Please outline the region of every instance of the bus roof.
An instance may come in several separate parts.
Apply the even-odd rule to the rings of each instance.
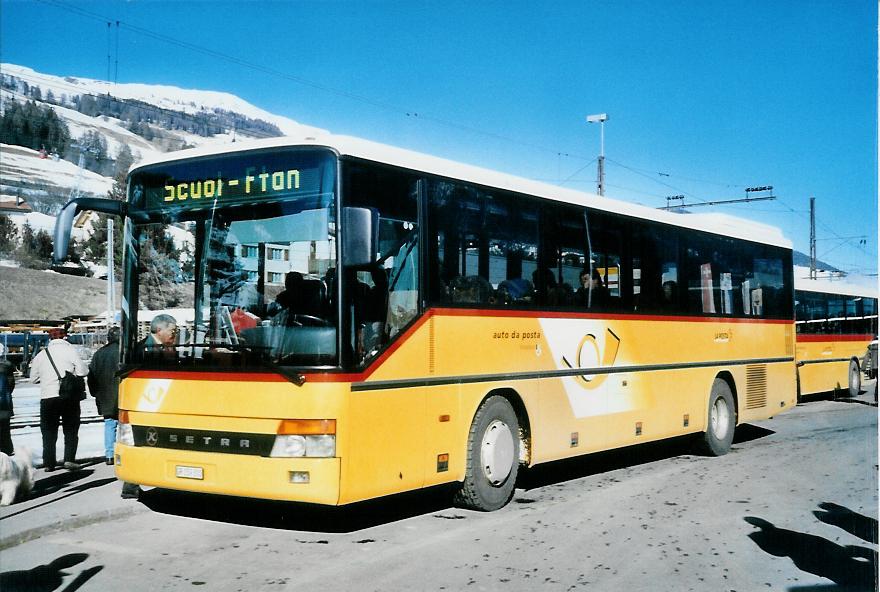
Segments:
[[[851,296],[858,296],[874,298],[878,298],[877,279],[860,276],[848,276],[843,278],[831,279],[824,277],[813,279],[809,278],[809,268],[794,266],[794,286],[796,290]]]
[[[791,242],[775,227],[723,214],[681,214],[608,198],[594,194],[561,187],[417,152],[354,137],[328,134],[301,138],[285,137],[239,142],[233,145],[196,148],[165,154],[137,165],[132,172],[151,165],[180,160],[249,150],[298,146],[324,147],[334,151],[341,157],[352,157],[391,165],[448,178],[563,202],[587,206],[620,214],[787,248],[792,248]]]

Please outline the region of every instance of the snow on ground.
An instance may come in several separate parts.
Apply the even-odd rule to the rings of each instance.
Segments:
[[[8,218],[17,226],[20,237],[25,224],[29,225],[35,233],[41,230],[45,230],[50,236],[54,236],[54,230],[56,222],[56,217],[50,215],[34,212],[24,214],[7,214]],[[92,232],[88,229],[74,226],[71,233],[71,237],[78,240],[85,240]]]
[[[113,185],[113,179],[106,177],[85,169],[80,170],[77,165],[62,159],[41,158],[38,151],[20,146],[0,144],[0,176],[4,181],[3,186],[12,183],[43,190],[46,186],[62,187],[65,192],[79,184],[80,193],[105,196]],[[14,195],[6,197],[14,200]]]
[[[301,124],[288,118],[276,115],[259,108],[236,96],[225,92],[185,89],[172,86],[129,83],[114,84],[110,82],[83,78],[67,77],[63,78],[39,73],[27,67],[6,63],[1,63],[0,68],[4,74],[21,77],[30,85],[42,86],[44,96],[46,90],[52,90],[55,95],[65,93],[69,96],[81,94],[110,94],[118,98],[139,100],[170,110],[192,113],[207,111],[217,108],[242,114],[248,117],[273,123],[286,135],[296,136],[326,134],[326,130]]]
[[[53,105],[53,109],[66,123],[73,139],[81,138],[88,132],[96,132],[103,136],[107,142],[107,153],[109,157],[115,158],[123,145],[128,145],[136,162],[156,155],[160,153],[150,142],[125,128],[123,123],[118,119],[110,117],[92,117],[81,113],[75,110],[57,105]]]

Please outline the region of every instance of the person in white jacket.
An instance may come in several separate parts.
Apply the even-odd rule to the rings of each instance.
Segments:
[[[43,444],[43,458],[44,470],[48,472],[56,469],[56,444],[60,420],[64,436],[64,450],[63,467],[68,470],[77,470],[81,467],[75,462],[78,443],[78,432],[80,424],[80,404],[78,400],[63,399],[59,396],[60,378],[68,371],[79,376],[86,376],[89,369],[70,343],[64,339],[55,338],[31,360],[30,377],[33,382],[40,384],[41,390],[40,413],[40,426]],[[51,362],[46,352],[47,348],[51,356]],[[57,374],[53,367],[52,361],[57,369]]]

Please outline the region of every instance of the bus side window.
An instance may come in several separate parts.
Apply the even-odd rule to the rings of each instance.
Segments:
[[[631,302],[632,282],[632,273],[624,273],[622,262],[622,240],[623,234],[622,221],[606,214],[591,211],[588,216],[591,266],[599,286],[597,292],[601,297],[591,299],[591,309],[602,310],[622,310],[625,294],[627,302]]]
[[[631,262],[632,310],[639,312],[664,312],[669,313],[678,312],[678,238],[676,232],[669,228],[647,226],[630,234]]]
[[[498,306],[528,306],[532,304],[533,285],[529,278],[536,268],[538,226],[536,209],[517,197],[503,192],[488,193],[477,187],[464,184],[430,180],[428,187],[430,216],[429,289],[431,301],[439,303],[446,302],[459,305]]]
[[[544,283],[539,289],[543,304],[552,309],[584,308],[588,305],[587,288],[581,278],[585,268],[589,276],[587,257],[587,235],[583,210],[567,205],[553,203],[542,207],[541,260],[545,267],[543,279]]]

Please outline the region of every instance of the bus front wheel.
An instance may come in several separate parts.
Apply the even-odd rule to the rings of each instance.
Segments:
[[[519,424],[516,414],[508,401],[500,396],[492,396],[482,403],[476,414],[472,423],[468,438],[467,465],[465,478],[460,489],[455,496],[456,505],[480,511],[493,511],[505,506],[512,497],[519,468]]]
[[[722,379],[716,377],[710,393],[706,431],[702,433],[698,446],[700,452],[712,456],[720,456],[729,452],[733,440],[736,423],[736,409],[734,399],[728,383]]]
[[[861,371],[858,362],[854,359],[849,362],[849,379],[848,384],[849,396],[853,398],[858,396],[861,391]]]

